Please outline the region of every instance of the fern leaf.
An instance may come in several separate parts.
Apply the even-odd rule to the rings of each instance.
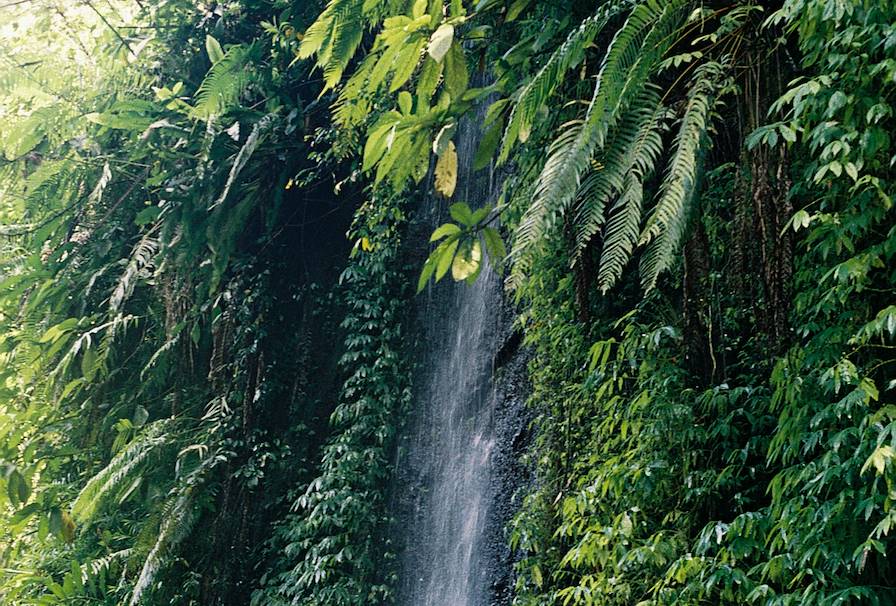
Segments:
[[[562,82],[567,72],[581,62],[586,48],[590,45],[606,24],[610,17],[619,9],[613,5],[586,19],[568,36],[566,40],[551,56],[530,82],[519,90],[504,133],[498,163],[504,162],[508,157],[511,149],[517,140],[525,140],[534,122],[537,113],[547,102]]]
[[[215,467],[223,458],[219,456],[209,456],[192,471],[184,477],[175,489],[166,506],[157,538],[144,563],[131,595],[129,606],[136,606],[140,604],[146,591],[153,583],[168,554],[175,547],[188,537],[198,517],[198,508],[195,502],[195,495],[202,487],[209,471]]]
[[[592,238],[603,226],[605,206],[630,182],[626,180],[628,173],[642,165],[652,166],[661,149],[661,143],[656,132],[657,120],[661,112],[659,93],[654,87],[648,86],[642,94],[625,113],[622,122],[612,130],[612,141],[606,147],[599,170],[593,170],[583,182],[576,195],[575,218],[576,242],[573,260],[576,262]]]
[[[159,240],[153,237],[150,233],[146,233],[134,248],[125,268],[109,299],[109,307],[112,312],[119,312],[123,305],[133,293],[138,279],[153,264],[153,260],[159,249]]]
[[[669,268],[680,245],[687,225],[691,202],[696,191],[701,157],[708,145],[708,132],[712,110],[725,73],[724,65],[714,62],[701,65],[696,71],[689,85],[688,101],[675,142],[675,149],[662,184],[658,200],[639,239],[639,244],[647,246],[641,261],[642,286],[647,291],[654,289],[659,274]]]
[[[115,456],[108,465],[90,479],[77,497],[71,509],[73,518],[83,523],[90,520],[106,495],[122,486],[157,447],[171,440],[170,428],[172,422],[166,419],[149,424],[143,434]]]
[[[230,169],[227,180],[223,189],[217,200],[208,208],[210,210],[224,202],[242,170],[245,166],[258,146],[262,138],[270,129],[276,117],[274,114],[268,114],[256,123],[247,139],[236,155]]]
[[[618,280],[636,245],[642,212],[643,193],[643,184],[638,174],[633,171],[626,175],[624,188],[610,212],[605,231],[604,245],[601,254],[598,281],[599,288],[605,292]]]
[[[317,55],[317,65],[323,72],[325,80],[324,91],[335,87],[341,79],[345,70],[361,42],[364,30],[364,0],[331,0],[318,18],[306,31],[299,50],[299,58],[304,59]]]
[[[224,114],[231,107],[236,104],[252,80],[252,74],[248,67],[252,46],[238,45],[229,48],[222,58],[211,67],[199,87],[196,94],[196,103],[192,112],[194,117],[206,120],[213,116]]]
[[[580,184],[580,178],[588,169],[595,151],[603,147],[609,130],[615,123],[620,109],[637,96],[647,83],[651,67],[657,63],[671,43],[672,36],[668,34],[676,29],[681,19],[681,2],[677,0],[667,4],[661,4],[655,0],[650,0],[635,7],[624,25],[619,29],[611,42],[598,74],[594,92],[583,121],[575,130],[575,136],[571,138],[569,128],[555,142],[535,187],[533,200],[515,236],[512,258],[515,263],[508,284],[512,288],[519,284],[532,263],[529,251],[535,242],[549,233],[559,217],[565,213],[573,200]]]

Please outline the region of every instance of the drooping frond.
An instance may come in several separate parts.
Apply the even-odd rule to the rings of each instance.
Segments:
[[[566,40],[551,56],[545,64],[537,73],[518,93],[506,127],[504,131],[499,163],[505,161],[517,140],[525,141],[539,111],[550,98],[563,81],[567,72],[581,62],[585,51],[604,27],[611,16],[618,10],[617,3],[613,3],[591,17],[587,18],[568,36]]]
[[[77,521],[85,522],[91,519],[105,496],[123,485],[157,447],[168,442],[171,438],[169,431],[172,421],[165,419],[149,424],[141,436],[133,441],[110,461],[108,465],[90,479],[78,495],[72,507],[72,515]]]
[[[577,261],[590,240],[603,227],[606,205],[625,188],[627,174],[642,167],[652,167],[661,150],[660,135],[656,132],[658,118],[662,111],[658,92],[653,86],[647,86],[641,96],[626,110],[619,125],[613,128],[611,141],[606,147],[597,170],[592,171],[582,183],[576,195],[574,222],[576,243],[573,261]]]
[[[196,503],[197,492],[201,491],[208,473],[223,459],[216,455],[209,455],[197,467],[186,475],[175,488],[166,506],[157,538],[145,561],[134,587],[129,604],[133,606],[140,604],[147,589],[151,586],[170,551],[188,537],[198,517],[198,507]]]
[[[361,42],[364,30],[364,0],[331,0],[324,11],[305,33],[299,52],[299,58],[304,59],[317,55],[317,66],[323,70],[325,81],[325,90],[332,88],[340,81],[345,70]]]
[[[251,157],[263,137],[269,130],[275,119],[275,114],[266,115],[254,125],[250,134],[243,145],[235,156],[224,187],[216,202],[211,205],[210,209],[224,202],[242,170]]]
[[[641,261],[641,279],[643,288],[648,291],[655,287],[658,275],[671,266],[686,229],[691,203],[696,190],[701,158],[709,143],[707,133],[711,124],[711,115],[725,76],[724,66],[715,62],[700,65],[689,84],[688,101],[675,142],[675,149],[662,184],[656,206],[647,221],[638,243],[647,247]]]
[[[152,266],[153,260],[159,249],[159,240],[150,233],[143,236],[135,246],[126,266],[115,287],[109,299],[109,307],[111,311],[116,312],[120,311],[122,306],[132,294],[139,278],[146,270]]]
[[[649,119],[642,123],[635,141],[630,148],[626,164],[628,168],[618,197],[610,211],[604,229],[601,256],[598,277],[598,285],[604,291],[610,288],[619,278],[637,243],[642,215],[644,180],[653,173],[656,164],[663,150],[661,134],[663,117],[667,110],[658,104]]]
[[[529,267],[529,249],[552,229],[557,219],[567,211],[580,185],[580,178],[588,169],[595,151],[603,147],[608,133],[617,120],[620,110],[641,93],[650,75],[650,67],[658,62],[672,42],[672,34],[681,20],[681,1],[664,4],[652,0],[636,6],[625,23],[617,32],[609,46],[598,74],[594,92],[584,119],[575,129],[575,137],[568,128],[551,147],[547,160],[537,181],[532,202],[526,212],[515,235],[512,257],[515,266],[508,282],[511,287],[517,286]]]
[[[193,109],[194,118],[204,119],[225,113],[229,108],[236,104],[252,80],[252,73],[248,67],[252,46],[242,45],[230,47],[222,58],[211,67],[197,91],[196,96],[196,103]]]
[[[598,276],[598,286],[604,293],[618,280],[633,251],[637,241],[642,213],[643,192],[643,183],[637,172],[631,171],[626,175],[623,190],[611,210],[606,226]]]

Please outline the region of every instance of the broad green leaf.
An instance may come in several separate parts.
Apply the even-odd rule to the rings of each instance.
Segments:
[[[506,18],[508,22],[516,20],[519,15],[526,9],[529,4],[531,4],[532,0],[514,0],[510,6],[507,11]]]
[[[451,223],[445,223],[436,229],[432,234],[429,241],[434,242],[447,236],[455,235],[461,233],[461,229],[458,225]]]
[[[157,206],[148,206],[139,212],[136,216],[134,222],[136,225],[141,226],[153,223],[158,218],[161,213],[161,209]]]
[[[425,287],[429,280],[432,276],[437,266],[439,257],[433,252],[427,259],[421,271],[417,286],[417,293],[421,292]]]
[[[206,35],[205,47],[212,65],[218,62],[223,58],[225,54],[219,42],[211,35]]]
[[[460,223],[468,227],[472,226],[474,223],[472,211],[466,203],[458,202],[449,206],[449,212],[452,217],[453,218]]]
[[[451,266],[460,242],[456,239],[445,242],[435,249],[439,256],[435,273],[435,277],[437,281],[442,279]]]
[[[469,76],[466,61],[461,45],[454,43],[444,58],[444,81],[446,89],[453,99],[459,99],[463,93],[467,90],[469,82]]]
[[[408,115],[412,114],[413,105],[413,101],[412,97],[410,93],[406,91],[402,91],[398,96],[398,104],[400,109],[403,114]]]
[[[490,227],[485,227],[482,231],[483,238],[485,242],[487,252],[493,260],[493,266],[501,262],[507,255],[504,243],[497,229]]]
[[[440,156],[445,150],[451,141],[453,136],[457,129],[457,122],[452,121],[441,128],[438,133],[433,142],[433,153]]]

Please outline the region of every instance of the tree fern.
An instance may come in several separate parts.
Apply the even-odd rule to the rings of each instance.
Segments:
[[[710,124],[710,116],[726,72],[722,63],[710,62],[702,65],[697,69],[689,86],[688,101],[675,142],[675,149],[660,189],[659,198],[639,239],[639,244],[648,246],[641,261],[641,272],[642,286],[648,291],[654,288],[658,275],[671,265],[685,232],[690,203],[695,194],[701,157],[708,144],[707,134]]]
[[[653,0],[635,7],[626,22],[617,32],[609,46],[598,74],[594,92],[584,119],[573,131],[567,128],[552,145],[546,163],[537,180],[533,200],[516,231],[512,256],[515,265],[508,283],[512,287],[518,284],[530,265],[528,249],[550,231],[556,221],[569,207],[579,186],[581,175],[587,170],[595,151],[603,147],[609,130],[616,121],[619,111],[623,107],[642,90],[651,72],[649,68],[657,63],[671,43],[673,33],[680,23],[682,2],[675,2],[663,5]]]

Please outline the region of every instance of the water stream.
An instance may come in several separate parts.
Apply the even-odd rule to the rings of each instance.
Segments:
[[[496,431],[496,407],[500,398],[494,385],[494,359],[502,338],[503,306],[500,278],[487,266],[474,285],[454,284],[447,278],[418,298],[418,352],[413,411],[398,458],[398,487],[406,504],[400,532],[404,534],[400,562],[398,606],[488,606],[494,602],[495,550],[487,543],[500,533],[501,518],[496,513],[496,461],[500,461],[501,438]],[[495,190],[489,170],[474,174],[471,167],[477,136],[478,119],[472,119],[462,126],[456,138],[460,163],[456,200],[464,201],[474,208],[492,200]],[[429,231],[446,219],[445,203],[430,199],[422,221]]]

